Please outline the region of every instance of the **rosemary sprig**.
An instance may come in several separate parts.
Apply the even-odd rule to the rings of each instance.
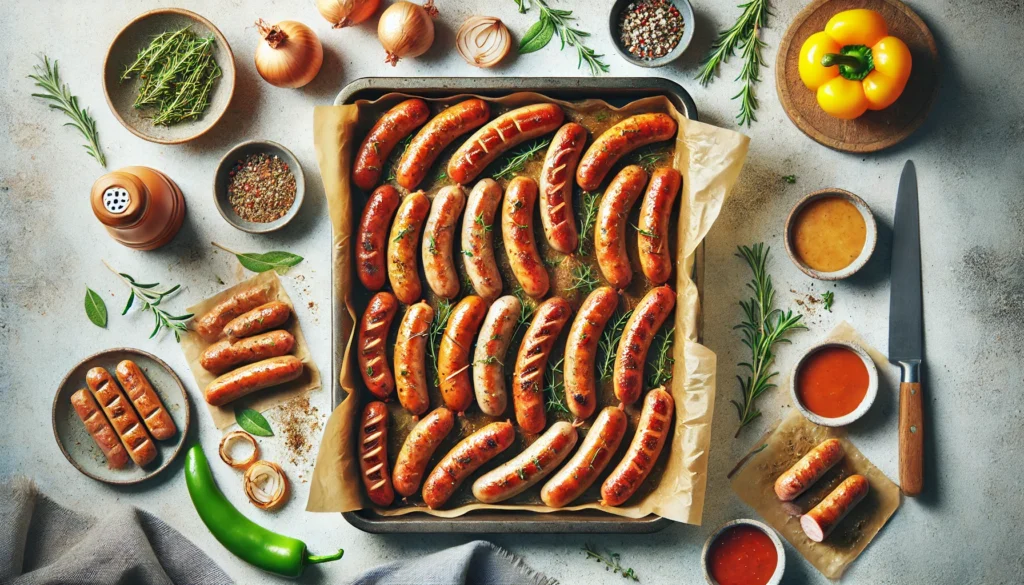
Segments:
[[[593,230],[597,217],[599,209],[600,194],[595,192],[583,192],[581,198],[582,208],[580,216],[580,223],[578,244],[576,253],[581,257],[585,254],[589,245]]]
[[[600,365],[599,372],[601,380],[607,380],[611,378],[614,370],[614,362],[618,343],[627,322],[632,314],[632,309],[624,312],[619,313],[611,320],[602,333],[598,346],[599,353],[598,362]]]
[[[585,553],[588,560],[592,559],[598,562],[606,564],[606,570],[619,574],[624,578],[639,582],[639,578],[632,568],[624,568],[620,563],[620,554],[611,552],[606,556],[597,551],[593,545],[587,544],[582,549]]]
[[[521,286],[517,285],[511,293],[520,301],[521,309],[517,322],[516,328],[513,333],[512,339],[516,339],[523,328],[528,326],[532,319],[538,305],[537,301],[527,295]]]
[[[664,385],[673,378],[673,368],[675,361],[673,356],[672,349],[674,342],[674,326],[661,331],[656,337],[653,344],[657,349],[655,361],[653,362],[654,370],[649,378],[648,383],[649,387],[654,388]]]
[[[589,264],[581,263],[573,267],[571,274],[571,283],[567,290],[575,292],[581,295],[586,295],[596,289],[600,282],[593,267]]]
[[[176,285],[162,292],[155,289],[161,285],[157,283],[139,283],[133,277],[126,273],[119,272],[104,260],[104,265],[118,276],[130,288],[130,294],[127,302],[122,312],[124,316],[133,305],[136,299],[141,303],[143,311],[151,311],[154,316],[154,328],[149,337],[153,338],[164,328],[172,330],[176,340],[180,342],[180,334],[187,329],[185,321],[193,317],[192,313],[177,316],[170,314],[158,306],[166,298],[174,294],[180,289],[180,285]]]
[[[569,413],[564,397],[564,378],[563,374],[564,358],[561,358],[556,362],[549,365],[545,372],[545,381],[544,390],[546,398],[546,410],[563,413]]]
[[[762,55],[762,50],[766,45],[759,37],[760,29],[765,26],[767,17],[770,13],[767,0],[751,0],[739,6],[743,11],[740,17],[731,28],[720,33],[710,50],[697,77],[701,85],[708,85],[713,79],[721,64],[726,63],[739,47],[744,64],[736,80],[744,83],[743,88],[732,99],[740,98],[742,108],[736,118],[739,125],[749,125],[757,119],[754,113],[759,104],[754,93],[754,85],[760,81],[760,67],[766,65]]]
[[[42,63],[34,66],[35,73],[28,76],[43,93],[33,93],[32,96],[44,99],[49,101],[49,107],[61,111],[71,119],[65,125],[75,127],[88,143],[83,145],[87,152],[104,167],[106,166],[105,157],[99,145],[98,131],[95,120],[86,109],[79,107],[77,97],[71,94],[69,87],[61,81],[57,60],[50,62],[46,55],[39,57]]]
[[[575,47],[577,51],[578,61],[577,67],[581,69],[585,61],[592,75],[598,75],[602,72],[609,72],[609,65],[603,61],[603,54],[598,54],[595,50],[584,44],[584,40],[591,34],[572,26],[572,22],[577,19],[570,10],[551,8],[545,0],[532,0],[536,3],[540,13],[540,22],[548,22],[558,35],[561,45],[560,50],[564,50],[566,45]],[[531,0],[514,0],[518,7],[520,13],[526,13],[531,6]],[[538,46],[529,50],[536,50],[546,45],[550,37]]]
[[[526,145],[512,154],[503,167],[491,177],[496,180],[505,179],[510,179],[525,168],[526,164],[539,153],[548,147],[551,141],[550,137],[536,140],[531,143]]]
[[[648,147],[634,152],[632,164],[636,164],[645,169],[648,173],[652,172],[656,165],[664,159],[667,155],[667,151],[663,150],[658,147],[652,148]]]
[[[827,291],[822,294],[822,298],[824,305],[824,309],[832,313],[832,307],[834,300],[834,293],[831,291]]]
[[[433,366],[435,387],[439,386],[439,379],[437,357],[437,352],[441,339],[444,334],[447,324],[454,306],[451,302],[445,299],[441,299],[438,303],[433,320],[428,331],[428,351],[430,355],[430,364]]]
[[[773,347],[779,343],[788,343],[787,335],[793,331],[806,328],[800,321],[802,316],[792,311],[785,312],[773,307],[775,293],[771,277],[765,270],[770,250],[762,242],[751,247],[741,246],[737,255],[745,260],[753,272],[753,278],[747,285],[753,293],[753,297],[740,303],[745,315],[743,322],[734,328],[741,330],[744,344],[751,350],[750,362],[742,362],[738,365],[749,370],[746,378],[738,376],[744,403],[732,399],[740,419],[740,425],[735,436],[761,414],[754,404],[759,395],[776,386],[771,380],[779,373],[769,371],[774,359]]]

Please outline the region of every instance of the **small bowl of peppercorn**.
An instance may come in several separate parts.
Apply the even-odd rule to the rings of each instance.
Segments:
[[[240,230],[251,233],[268,233],[282,228],[296,216],[303,200],[304,192],[304,179],[301,167],[295,156],[285,146],[269,141],[248,141],[235,146],[220,161],[214,178],[214,197],[219,212],[228,223]]]
[[[643,67],[660,67],[673,61],[685,51],[693,38],[695,18],[689,0],[617,0],[611,9],[609,21],[611,34],[616,49],[627,62]]]

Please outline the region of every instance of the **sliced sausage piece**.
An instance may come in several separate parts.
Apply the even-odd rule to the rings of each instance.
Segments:
[[[625,434],[628,424],[628,418],[621,407],[606,407],[598,415],[583,441],[579,449],[569,462],[556,473],[542,488],[541,497],[545,504],[554,508],[559,508],[569,505],[585,492],[598,478],[605,468],[618,448]]]
[[[396,461],[393,474],[394,490],[404,497],[409,497],[419,490],[427,466],[436,449],[452,430],[456,416],[448,409],[441,407],[431,412],[416,424],[405,440]]]
[[[638,165],[631,165],[622,169],[611,182],[600,202],[597,216],[594,245],[597,260],[602,273],[613,287],[620,290],[629,286],[633,273],[627,251],[626,229],[629,224],[630,210],[647,182],[648,174]]]
[[[552,297],[540,304],[536,310],[533,319],[522,340],[515,366],[513,377],[513,398],[517,422],[524,432],[534,434],[541,432],[546,425],[546,417],[543,386],[545,373],[553,346],[573,312],[568,300],[558,297]]]
[[[466,270],[473,288],[478,295],[487,300],[494,300],[502,293],[502,279],[495,259],[494,248],[495,219],[502,197],[502,191],[500,185],[492,179],[483,179],[476,183],[469,195],[462,226],[461,243]]]
[[[663,285],[650,290],[635,308],[626,324],[619,342],[613,372],[614,395],[625,405],[633,404],[640,396],[643,388],[643,376],[648,352],[654,337],[675,306],[675,293],[667,286]]]
[[[673,398],[664,388],[660,387],[650,391],[646,396],[637,429],[624,458],[613,470],[602,486],[602,505],[611,506],[619,506],[628,500],[638,489],[650,473],[662,450],[668,437],[672,432],[671,424],[674,408]]]
[[[522,305],[518,298],[513,295],[507,295],[496,300],[489,308],[476,343],[472,369],[476,398],[482,412],[490,416],[499,416],[505,411],[507,404],[507,391],[505,381],[505,364],[507,351],[522,311]]]
[[[801,527],[808,538],[815,542],[822,542],[835,528],[844,517],[861,501],[865,498],[869,490],[869,482],[864,476],[855,474],[847,478],[834,490],[816,506],[800,518]]]
[[[228,339],[234,341],[280,327],[288,320],[292,313],[289,305],[280,301],[271,301],[235,318],[224,327],[224,332]]]
[[[600,287],[588,295],[577,313],[569,332],[565,350],[564,383],[567,405],[570,411],[577,419],[584,420],[590,417],[595,411],[597,398],[595,363],[598,343],[606,325],[618,306],[620,296],[610,287]]]
[[[395,381],[388,360],[387,342],[392,323],[397,311],[398,303],[394,295],[388,292],[379,292],[372,297],[361,317],[359,326],[357,354],[358,362],[363,381],[372,394],[382,400],[388,400],[395,387]]]
[[[228,339],[219,341],[207,347],[200,357],[200,365],[209,372],[218,375],[230,370],[235,366],[253,362],[290,353],[295,345],[295,338],[290,332],[283,330],[277,330],[245,338],[235,342]]]
[[[403,139],[425,123],[431,114],[425,100],[414,98],[403,101],[383,114],[374,125],[364,139],[355,157],[353,168],[353,181],[361,190],[368,191],[373,189],[380,179],[385,164],[394,149]]]
[[[402,202],[398,210],[388,238],[388,272],[391,285],[395,295],[403,304],[410,305],[420,300],[422,296],[422,285],[419,274],[418,261],[418,246],[424,222],[430,210],[430,201],[421,190],[408,195]]]
[[[424,178],[442,151],[458,137],[484,124],[490,116],[490,107],[483,100],[474,98],[456,104],[439,113],[424,126],[413,138],[399,162],[396,172],[396,181],[403,187],[409,190],[416,188]]]
[[[453,299],[459,294],[461,284],[452,255],[456,225],[466,203],[465,192],[459,184],[442,188],[435,196],[431,205],[431,210],[425,226],[422,244],[422,256],[425,274],[428,284],[435,294],[442,298]]]
[[[515,438],[515,431],[511,422],[496,422],[488,425],[464,439],[448,452],[431,472],[424,483],[422,493],[425,503],[432,509],[437,509],[443,506],[463,482],[486,462],[492,459],[510,446]]]
[[[106,458],[110,469],[121,469],[127,464],[129,457],[119,437],[112,427],[89,391],[83,388],[74,393],[70,399],[74,410],[84,424],[86,429]]]
[[[153,387],[137,364],[130,360],[123,360],[116,366],[115,373],[117,378],[153,438],[157,440],[167,440],[174,436],[177,431],[176,425]]]
[[[642,203],[638,226],[638,243],[640,264],[645,275],[655,286],[668,282],[673,267],[669,242],[669,229],[671,222],[671,211],[682,182],[680,173],[672,167],[661,167],[654,171]]]
[[[810,451],[796,463],[776,479],[774,490],[780,501],[792,501],[817,481],[843,458],[845,453],[841,443],[838,439],[832,438],[821,443]]]
[[[545,156],[539,182],[540,214],[546,239],[553,249],[563,254],[572,254],[578,245],[578,234],[573,209],[573,191],[575,171],[587,138],[587,130],[579,124],[571,122],[562,126],[554,136]]]
[[[401,322],[394,350],[394,357],[397,392],[399,401],[405,409],[415,416],[423,414],[430,407],[426,371],[426,347],[428,331],[434,316],[434,310],[426,303],[422,301],[408,308]]]
[[[473,341],[476,337],[487,310],[487,304],[483,299],[473,294],[462,299],[451,312],[438,352],[438,373],[441,395],[447,407],[456,413],[464,413],[473,403],[474,395],[470,373],[470,351]]]
[[[387,275],[385,266],[386,262],[387,238],[388,231],[401,199],[396,189],[389,185],[382,185],[373,192],[366,204],[357,230],[355,247],[357,274],[362,284],[370,291],[380,290],[385,284]]]
[[[195,321],[194,329],[202,338],[209,342],[216,341],[222,334],[224,327],[233,319],[253,309],[270,301],[271,297],[269,289],[265,286],[260,286],[241,291],[219,303],[215,307]]]
[[[596,190],[602,183],[610,170],[623,156],[636,149],[652,143],[670,140],[676,135],[677,125],[673,118],[662,112],[635,115],[622,121],[605,131],[587,150],[581,160],[576,172],[577,184],[586,191]]]
[[[388,416],[387,406],[383,402],[375,401],[367,404],[362,415],[359,438],[359,449],[361,474],[365,488],[370,499],[375,504],[382,507],[388,507],[394,500],[394,493],[389,471],[387,454]]]
[[[514,275],[526,294],[534,298],[542,298],[549,290],[549,276],[539,253],[535,240],[533,226],[533,213],[538,191],[536,182],[529,177],[517,176],[507,185],[502,212],[502,234],[505,250]]]
[[[205,398],[208,403],[215,406],[221,406],[244,396],[260,390],[297,379],[302,375],[304,368],[302,361],[294,356],[286,355],[260,361],[237,369],[221,376],[212,381],[207,387],[204,393]]]
[[[554,471],[569,454],[576,443],[578,436],[576,428],[568,422],[558,421],[532,444],[513,459],[477,479],[472,486],[474,496],[483,503],[493,504],[512,498],[534,485]]]
[[[97,367],[87,371],[86,382],[96,401],[102,408],[108,420],[120,439],[132,460],[141,467],[153,462],[157,455],[157,449],[147,430],[119,385],[105,368]]]

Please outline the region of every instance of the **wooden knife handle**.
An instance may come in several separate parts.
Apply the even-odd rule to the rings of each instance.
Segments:
[[[923,415],[922,411],[923,395],[921,382],[901,382],[900,387],[899,433],[899,474],[901,490],[906,496],[917,496],[923,491]]]

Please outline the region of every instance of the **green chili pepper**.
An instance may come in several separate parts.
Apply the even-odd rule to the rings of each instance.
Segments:
[[[200,517],[216,539],[232,553],[247,562],[263,570],[288,577],[299,577],[307,565],[339,560],[345,552],[340,549],[337,553],[326,555],[310,555],[304,542],[272,532],[258,525],[246,517],[234,507],[217,487],[202,447],[197,443],[187,452],[185,464],[185,476],[189,494]]]

